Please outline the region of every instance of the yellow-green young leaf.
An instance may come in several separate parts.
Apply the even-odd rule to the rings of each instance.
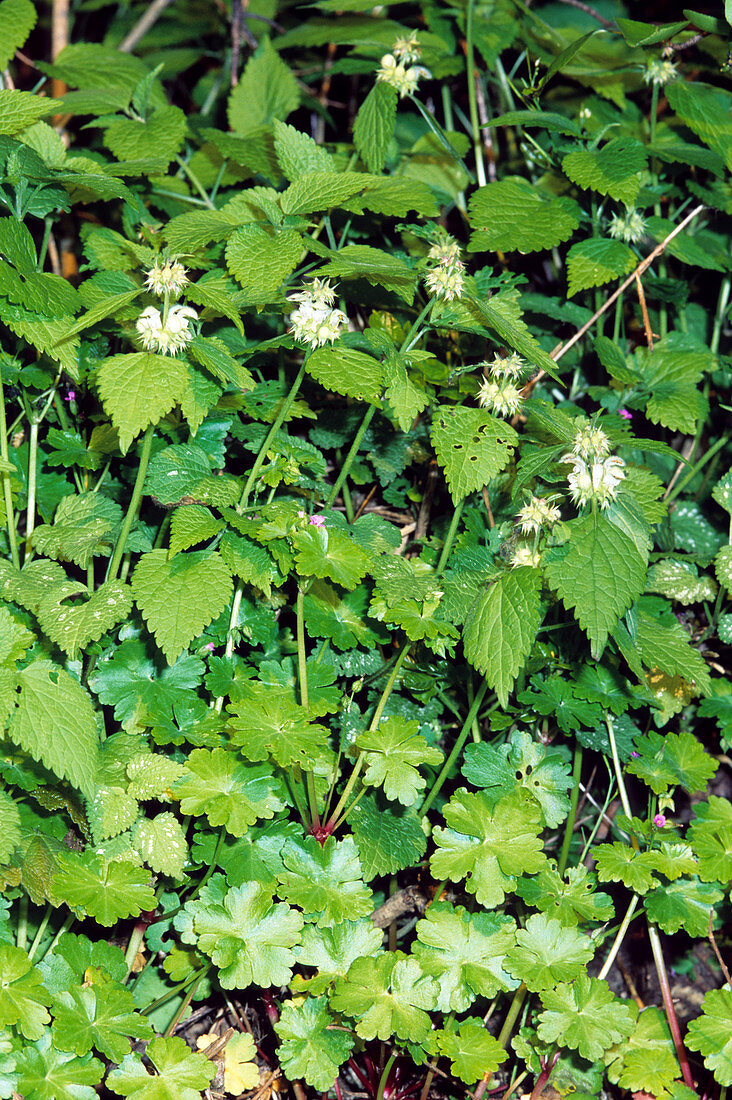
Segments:
[[[171,812],[165,811],[151,819],[142,817],[132,829],[132,844],[148,866],[157,873],[181,878],[188,853],[188,847],[179,821]]]
[[[283,1009],[279,1021],[274,1025],[281,1042],[278,1052],[283,1068],[291,1079],[302,1078],[312,1087],[322,1091],[332,1087],[341,1064],[347,1060],[356,1038],[350,1033],[335,1026],[335,1019],[328,1011],[326,998],[309,998],[302,1004],[288,1003]]]
[[[732,98],[727,90],[700,82],[678,80],[670,83],[666,90],[669,103],[680,119],[713,150],[719,154],[729,167],[732,165],[732,124],[730,117]]]
[[[688,334],[673,332],[657,343],[652,351],[645,349],[637,353],[636,360],[643,381],[652,394],[645,407],[645,413],[652,422],[674,430],[693,434],[696,429],[697,420],[706,414],[709,404],[696,386],[706,371],[713,369],[714,359],[710,349]]]
[[[436,409],[431,432],[432,441],[439,463],[443,466],[453,500],[457,502],[471,493],[479,490],[501,471],[509,462],[513,448],[519,440],[517,434],[511,426],[484,410],[463,407],[441,406]]]
[[[726,1087],[732,1084],[732,991],[719,989],[708,992],[704,998],[701,1015],[690,1023],[686,1037],[687,1047],[703,1055],[706,1068],[711,1071],[719,1084]]]
[[[353,349],[342,347],[325,346],[314,350],[307,360],[306,365],[307,372],[326,388],[346,396],[376,404],[380,403],[383,383],[383,368],[381,363],[371,356]]]
[[[224,288],[224,278],[187,284],[185,295],[187,300],[202,307],[215,316],[224,316],[231,320],[242,335],[244,334],[243,326],[239,312],[229,298]],[[248,373],[245,368],[239,366],[239,370]]]
[[[714,600],[718,588],[712,578],[704,575],[699,576],[693,566],[679,560],[666,559],[655,564],[649,570],[645,592],[658,593],[686,606],[697,602]]]
[[[634,139],[625,136],[612,139],[599,149],[577,149],[568,154],[562,162],[562,168],[572,181],[585,189],[591,189],[632,207],[640,190],[640,174],[647,166],[647,154],[642,145]]]
[[[540,994],[544,1010],[539,1017],[538,1034],[545,1042],[554,1043],[561,1037],[562,1045],[578,1051],[582,1057],[592,1061],[600,1060],[605,1050],[629,1036],[633,1030],[634,1012],[628,1004],[615,997],[604,980],[581,974],[573,984],[561,983],[554,989],[548,989]]]
[[[36,24],[37,14],[35,5],[28,0],[4,0],[0,5],[0,59],[0,70],[5,70],[17,49],[22,47],[31,31]]]
[[[426,780],[419,770],[421,764],[435,766],[443,760],[443,754],[438,748],[429,745],[423,735],[418,733],[419,721],[409,721],[399,716],[390,716],[382,720],[376,730],[370,730],[360,734],[356,740],[357,747],[366,754],[366,769],[363,780],[366,785],[382,787],[387,798],[409,807],[415,802],[426,784]]]
[[[541,580],[540,571],[531,567],[521,566],[499,577],[471,609],[464,630],[465,657],[487,678],[490,688],[495,690],[502,708],[506,706],[509,692],[534,642],[541,620],[540,594]]]
[[[88,821],[96,844],[104,840],[116,836],[130,828],[139,815],[138,801],[120,786],[104,786],[97,790],[93,799],[88,801],[86,808]]]
[[[25,951],[4,942],[0,947],[0,1027],[15,1026],[26,1039],[36,1040],[41,1037],[50,1018],[45,1006],[51,1005],[51,997],[42,983],[41,974],[33,965]]]
[[[215,1065],[202,1053],[192,1053],[186,1042],[178,1037],[152,1039],[145,1051],[147,1065],[143,1063],[139,1053],[131,1053],[108,1075],[106,1084],[116,1093],[134,1100],[199,1100],[201,1093],[210,1083],[216,1071]],[[152,1067],[153,1073],[149,1072],[148,1066]]]
[[[66,779],[87,797],[93,797],[96,787],[96,776],[99,760],[98,737],[96,718],[89,694],[71,675],[50,660],[36,660],[18,673],[19,698],[9,726],[9,740],[19,745],[34,758],[60,777]]]
[[[568,277],[568,298],[580,291],[600,285],[630,272],[636,264],[636,257],[627,244],[617,240],[597,238],[593,238],[577,243],[571,247],[566,257]]]
[[[18,808],[13,798],[5,790],[0,790],[0,864],[6,864],[14,849],[19,842],[21,837],[20,818]],[[0,20],[2,17],[2,11],[0,7]]]
[[[336,1010],[356,1019],[356,1034],[367,1040],[377,1037],[385,1041],[395,1036],[399,1039],[419,1043],[425,1040],[430,1030],[431,1020],[426,1010],[434,1009],[437,996],[437,986],[434,980],[423,973],[416,960],[399,951],[385,953],[375,958],[362,957],[355,960],[345,977],[337,981],[330,1003]]]
[[[474,192],[470,200],[469,209],[473,230],[468,248],[471,252],[492,251],[517,251],[525,253],[551,248],[568,239],[578,227],[582,213],[581,208],[573,199],[543,193],[535,185],[520,179],[510,179],[488,184]]]
[[[44,117],[53,113],[59,109],[60,102],[52,98],[42,97],[28,92],[3,89],[0,93],[0,135],[14,135],[25,129]]]
[[[119,505],[100,494],[88,493],[64,496],[57,508],[52,525],[43,524],[37,527],[33,534],[33,547],[48,557],[63,561],[70,561],[84,569],[88,568],[94,556],[101,554],[111,555],[116,534],[122,522],[122,510]]]
[[[395,89],[383,82],[375,84],[360,107],[356,117],[353,134],[355,147],[370,172],[380,172],[384,166],[389,144],[393,136],[396,118],[397,96]]]
[[[188,370],[185,363],[172,356],[159,355],[143,352],[114,355],[104,360],[97,376],[97,383],[101,400],[119,433],[120,449],[126,452],[134,438],[149,425],[157,423],[182,397],[188,382]]]
[[[63,567],[53,562],[37,560],[26,564],[22,570],[17,570],[9,561],[0,561],[0,589],[3,599],[35,612],[44,596],[52,590],[67,581],[67,575]]]
[[[166,166],[180,150],[187,130],[187,123],[185,114],[178,106],[166,105],[153,111],[146,120],[117,117],[106,126],[105,143],[118,160],[164,160]]]
[[[223,521],[216,518],[208,508],[196,504],[179,506],[173,513],[171,521],[171,531],[169,543],[170,556],[173,557],[182,550],[186,550],[195,545],[213,538],[225,525]]]
[[[455,1032],[444,1030],[437,1031],[437,1043],[440,1053],[451,1060],[451,1073],[467,1084],[473,1084],[486,1075],[493,1073],[508,1055],[495,1037],[489,1034],[480,1018],[469,1017],[460,1023],[459,1029]]]
[[[90,850],[83,853],[68,852],[60,858],[60,868],[53,877],[53,888],[55,896],[81,915],[93,917],[100,925],[109,926],[128,916],[138,917],[141,911],[153,910],[158,902],[149,884],[150,877],[149,872],[127,861],[109,862]]]
[[[257,225],[247,225],[233,232],[226,247],[227,266],[240,283],[251,300],[258,303],[265,303],[274,299],[281,284],[291,273],[297,265],[303,252],[302,236],[293,229],[285,229],[280,232],[265,229]]]
[[[325,210],[341,204],[369,185],[370,177],[364,173],[315,170],[297,179],[281,196],[281,202],[283,213],[291,215],[302,215],[321,210]]]
[[[77,338],[68,338],[68,318],[48,319],[41,317],[3,299],[0,303],[0,319],[17,335],[28,341],[35,348],[60,364],[72,380],[78,380],[79,374],[78,356],[79,342]],[[23,94],[0,91],[0,96],[7,94]]]
[[[300,95],[296,79],[272,45],[269,38],[265,37],[261,46],[255,55],[250,58],[238,83],[231,93],[228,104],[228,119],[230,128],[237,133],[246,134],[251,130],[278,119],[283,120],[299,106]]]
[[[604,1054],[608,1078],[611,1082],[631,1091],[644,1091],[661,1100],[666,1100],[680,1072],[669,1028],[661,1010],[656,1007],[647,1007],[638,1017],[637,1009],[631,1001],[627,1004],[637,1018],[633,1032],[612,1047]]]
[[[335,171],[335,162],[325,148],[317,144],[310,136],[275,118],[273,124],[274,142],[278,160],[283,173],[287,179],[293,181],[308,173]]]
[[[230,570],[219,554],[205,551],[181,553],[169,561],[167,551],[160,549],[143,554],[132,577],[133,594],[145,621],[171,665],[186,646],[206,628],[223,610],[231,597],[233,586]]]
[[[317,919],[317,925],[323,929],[368,915],[373,909],[373,894],[364,883],[357,847],[351,836],[338,841],[330,835],[322,844],[311,835],[300,839],[288,838],[281,851],[284,870],[278,873],[278,894],[289,902],[300,907],[307,918]]]
[[[287,799],[284,787],[269,765],[254,765],[240,762],[228,749],[195,749],[189,756],[186,771],[173,787],[172,797],[180,802],[181,812],[187,816],[200,816],[205,814],[211,826],[217,828],[222,825],[234,836],[241,836],[259,819],[270,819],[285,807]]]
[[[427,394],[408,375],[409,359],[398,355],[390,355],[383,366],[386,385],[385,396],[400,428],[405,432],[409,430],[416,417],[428,404]]]

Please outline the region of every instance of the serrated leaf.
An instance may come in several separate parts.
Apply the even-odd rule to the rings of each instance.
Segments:
[[[110,555],[122,520],[122,510],[119,504],[99,494],[89,492],[62,497],[54,516],[53,524],[38,525],[33,534],[33,546],[49,558],[72,562],[84,569],[88,568],[94,556],[101,554]]]
[[[269,766],[238,763],[230,751],[222,749],[213,750],[197,749],[189,755],[186,766],[188,770],[174,785],[171,795],[180,802],[182,814],[196,816],[205,814],[211,826],[217,828],[222,825],[234,836],[242,836],[257,820],[270,819],[286,806],[286,794],[280,778],[276,777]]]
[[[596,889],[595,876],[590,874],[584,866],[569,867],[561,877],[552,861],[534,878],[522,877],[517,888],[518,895],[530,905],[558,920],[566,927],[574,927],[587,921],[606,922],[612,918],[614,910],[611,898]]]
[[[651,566],[648,573],[646,591],[658,593],[685,605],[708,600],[714,600],[717,590],[714,580],[707,576],[700,576],[685,562],[672,559],[666,559]]]
[[[732,142],[732,126],[729,119],[732,98],[725,89],[698,81],[690,82],[683,80],[676,80],[669,83],[666,93],[671,107],[682,121],[695,133],[730,166]]]
[[[348,589],[353,589],[363,577],[368,567],[369,559],[365,552],[339,528],[325,523],[320,526],[311,526],[295,532],[292,538],[299,574],[330,580]]]
[[[394,1036],[399,1039],[416,1043],[422,1042],[430,1031],[431,1021],[426,1010],[434,1009],[437,990],[435,981],[424,974],[415,959],[406,957],[401,951],[386,953],[376,958],[358,958],[351,966],[345,979],[338,979],[330,1002],[333,1008],[356,1019],[356,1032],[363,1039],[379,1038],[386,1041]]]
[[[169,544],[169,551],[171,557],[200,543],[209,541],[225,527],[224,521],[215,517],[209,509],[203,506],[192,504],[181,506],[175,510],[172,517]]]
[[[211,474],[211,460],[203,449],[195,443],[188,444],[176,444],[162,449],[151,459],[145,483],[145,492],[156,498],[163,506],[177,503],[195,493],[201,482]]]
[[[691,825],[689,832],[689,839],[699,863],[699,875],[703,881],[726,883],[732,881],[732,805],[725,799],[713,795],[707,802],[698,803],[695,807],[697,818]]]
[[[541,580],[539,570],[523,566],[499,576],[491,585],[488,591],[477,600],[467,617],[463,637],[466,657],[486,678],[490,688],[495,689],[500,705],[506,707],[509,692],[534,642],[541,620],[540,590]]]
[[[552,248],[571,237],[580,223],[581,209],[573,199],[544,194],[533,184],[517,178],[490,183],[480,188],[472,194],[469,204],[469,212],[473,229],[468,248],[470,252],[493,251],[527,253]]]
[[[281,204],[283,212],[288,215],[305,215],[315,211],[326,210],[343,203],[369,185],[369,176],[363,173],[314,170],[298,178],[281,196]]]
[[[308,771],[314,770],[320,774],[329,774],[334,756],[327,740],[328,732],[325,726],[311,722],[305,709],[293,701],[289,693],[273,691],[271,686],[259,684],[248,698],[232,701],[228,709],[233,716],[229,719],[232,741],[240,746],[242,754],[246,759],[256,762],[265,760],[269,754],[284,768],[295,764]]]
[[[679,879],[658,888],[645,896],[644,905],[649,918],[653,921],[666,933],[673,934],[683,928],[687,935],[702,938],[709,932],[710,920],[714,915],[714,908],[724,897],[723,891],[713,884],[701,882],[693,879]]]
[[[636,739],[635,745],[638,755],[626,765],[627,770],[640,778],[657,794],[664,794],[672,787],[680,785],[690,793],[703,791],[717,770],[718,764],[711,755],[706,752],[700,742],[687,730],[679,734],[671,733],[665,737],[651,730],[645,737]]]
[[[251,130],[278,119],[283,120],[300,104],[300,94],[296,79],[273,46],[269,38],[265,36],[260,47],[247,63],[238,83],[229,96],[228,109],[228,119],[231,130],[245,135]]]
[[[234,232],[229,239],[226,249],[227,267],[241,284],[246,294],[253,302],[266,303],[275,298],[282,282],[290,275],[297,265],[303,252],[303,242],[300,234],[292,229],[285,229],[279,232],[268,231],[259,225],[246,225]]]
[[[115,836],[129,829],[137,818],[140,810],[137,800],[120,786],[114,785],[105,785],[98,788],[93,799],[87,801],[86,809],[87,819],[96,843]]]
[[[381,951],[383,936],[381,929],[375,927],[371,920],[364,918],[357,921],[346,920],[330,928],[321,929],[310,923],[303,928],[301,945],[294,950],[299,965],[316,968],[316,976],[306,979],[298,975],[294,978],[293,987],[299,991],[305,990],[312,995],[318,996],[327,990],[339,976],[344,978],[350,966],[357,958],[373,956]]]
[[[157,814],[152,818],[141,817],[132,828],[131,843],[140,856],[154,872],[179,878],[183,876],[183,871],[188,855],[188,846],[180,822],[172,813],[166,811]]]
[[[200,1100],[202,1090],[210,1084],[216,1072],[216,1066],[202,1053],[193,1053],[182,1037],[154,1038],[147,1046],[145,1052],[146,1064],[138,1053],[127,1054],[119,1066],[107,1075],[106,1085],[116,1093],[134,1100]],[[151,1066],[155,1072],[151,1074],[146,1065]]]
[[[97,375],[97,383],[101,400],[119,433],[120,448],[125,453],[136,436],[147,427],[154,424],[182,399],[188,380],[188,372],[184,363],[171,356],[137,352],[115,355],[104,359]]]
[[[55,588],[40,600],[37,612],[39,624],[47,636],[73,659],[91,641],[97,640],[128,616],[132,606],[132,591],[129,585],[114,580],[106,582],[91,594],[84,584],[70,581]],[[79,596],[89,597],[82,602],[75,600]]]
[[[349,244],[336,251],[328,251],[327,260],[317,274],[344,280],[364,279],[372,286],[381,287],[399,296],[408,304],[412,303],[416,286],[417,274],[402,258],[384,250],[366,245]]]
[[[393,874],[409,866],[415,865],[425,855],[427,840],[417,813],[412,809],[405,810],[378,802],[375,797],[367,795],[354,805],[349,814],[349,821],[359,852],[365,882],[387,874]]]
[[[634,1024],[634,1014],[631,1008],[613,995],[605,981],[582,974],[573,985],[562,983],[540,994],[544,1011],[539,1015],[538,1034],[546,1042],[555,1043],[560,1035],[562,1044],[578,1051],[582,1057],[592,1061],[599,1060],[607,1049],[630,1035]]]
[[[661,1010],[655,1007],[643,1009],[631,1034],[605,1053],[604,1059],[607,1064],[608,1079],[613,1083],[634,1091],[648,1091],[653,1096],[665,1100],[679,1075],[679,1067],[669,1029]],[[635,1014],[636,1010],[629,1002],[629,1006]]]
[[[288,180],[295,180],[308,173],[319,171],[333,171],[336,163],[325,148],[317,144],[310,136],[275,118],[273,123],[274,141],[279,163],[283,173]]]
[[[530,991],[551,990],[562,978],[573,980],[583,974],[593,954],[593,947],[589,938],[573,928],[563,927],[559,921],[539,913],[529,917],[524,928],[519,928],[516,933],[517,945],[508,952],[504,964],[508,972],[525,983]]]
[[[6,89],[1,89],[0,94],[0,135],[13,135],[19,133],[39,120],[53,113],[61,107],[58,101],[49,97],[35,95],[29,92]]]
[[[705,415],[708,407],[703,395],[697,388],[697,384],[706,371],[713,369],[714,360],[709,349],[692,336],[679,332],[674,332],[657,342],[652,351],[646,349],[636,354],[636,362],[644,382],[652,394],[645,407],[645,413],[652,422],[674,430],[692,434],[696,431],[697,420]]]
[[[365,916],[373,910],[372,892],[363,884],[361,867],[356,846],[352,837],[346,837],[340,842],[329,836],[322,845],[311,835],[300,840],[288,839],[282,849],[282,858],[285,869],[278,875],[278,893],[288,901],[299,906],[307,918],[316,918],[318,927],[328,927]]]
[[[92,851],[81,853],[69,852],[60,859],[60,868],[53,877],[53,888],[55,895],[79,915],[93,917],[100,925],[111,926],[121,919],[130,916],[138,917],[141,911],[155,910],[157,899],[149,884],[149,872],[135,866],[128,862],[107,862]]]
[[[472,493],[479,490],[500,472],[510,461],[512,449],[518,442],[518,436],[512,427],[483,410],[464,407],[439,406],[435,411],[431,432],[431,438],[439,462],[443,466],[453,500],[457,502]]]
[[[573,245],[569,250],[566,259],[568,278],[568,289],[567,296],[571,297],[580,291],[601,285],[630,272],[636,264],[637,258],[628,245],[618,240],[599,238],[591,238]]]
[[[390,355],[384,363],[385,396],[402,431],[408,431],[418,414],[430,403],[426,392],[411,379],[408,372],[409,358],[397,355]]]
[[[4,0],[0,5],[0,41],[3,45],[0,51],[0,70],[4,71],[18,48],[22,47],[36,23],[37,13],[35,6],[28,0]]]
[[[219,554],[202,551],[178,554],[170,561],[166,550],[153,550],[140,558],[133,574],[131,583],[136,602],[146,623],[171,665],[192,639],[202,632],[226,606],[232,595],[233,585],[230,571]]]
[[[563,158],[562,167],[567,176],[580,187],[597,191],[629,206],[633,205],[640,190],[640,175],[647,167],[647,153],[641,144],[632,138],[625,136],[612,139],[600,148],[575,149]]]
[[[622,842],[618,841],[613,843],[607,843],[593,849],[593,856],[596,861],[598,880],[605,882],[610,881],[621,882],[630,890],[638,894],[645,894],[659,882],[653,875],[655,868],[655,861],[651,852],[641,852]]]
[[[383,82],[376,82],[359,109],[354,124],[353,134],[355,147],[370,172],[379,172],[384,168],[389,144],[393,137],[396,118],[397,94],[395,89]]]
[[[371,356],[350,348],[325,346],[315,350],[308,356],[306,367],[309,374],[328,389],[356,399],[379,405],[383,384],[383,369],[381,363]]]
[[[0,789],[0,864],[6,864],[21,838],[21,823],[17,804],[7,791]],[[2,13],[0,8],[0,18]]]
[[[418,769],[420,764],[437,765],[443,760],[443,753],[438,749],[428,745],[426,739],[418,732],[419,722],[406,720],[396,715],[382,720],[377,728],[360,734],[356,739],[356,746],[365,753],[366,767],[363,781],[366,785],[382,787],[387,798],[407,806],[413,805],[427,782]]]
[[[301,1005],[290,1003],[284,1006],[279,1021],[273,1026],[281,1041],[277,1052],[285,1072],[293,1079],[302,1078],[312,1087],[322,1091],[332,1088],[340,1066],[347,1060],[356,1038],[348,1032],[334,1028],[334,1017],[329,1013],[326,998],[310,998]]]

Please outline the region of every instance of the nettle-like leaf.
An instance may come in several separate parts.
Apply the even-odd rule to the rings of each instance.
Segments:
[[[358,958],[378,955],[382,948],[383,932],[368,919],[364,918],[357,921],[346,920],[330,928],[322,928],[308,924],[303,929],[301,945],[293,950],[299,965],[316,968],[317,974],[309,979],[296,974],[292,984],[295,991],[306,991],[315,996],[322,994],[339,978],[345,977],[351,964]]]
[[[4,790],[0,790],[0,864],[6,864],[13,851],[21,839],[21,823],[18,807],[14,799]]]
[[[645,349],[636,352],[636,362],[643,381],[652,394],[645,406],[645,413],[651,422],[678,431],[689,433],[695,432],[698,419],[706,414],[709,406],[697,386],[705,371],[713,369],[713,359],[710,349],[692,336],[679,331],[671,333],[655,344],[653,350]]]
[[[188,847],[181,824],[172,813],[164,811],[151,818],[140,818],[133,827],[131,839],[133,847],[149,867],[155,872],[181,878],[188,854]]]
[[[694,808],[696,816],[690,827],[688,837],[694,852],[698,859],[699,875],[702,881],[725,884],[732,881],[732,806],[728,800],[712,795],[707,802],[697,803]]]
[[[186,774],[187,764],[183,765],[163,755],[149,752],[135,752],[133,747],[128,758],[123,761],[124,771],[128,780],[127,793],[135,798],[142,801],[154,798],[171,797],[172,788],[176,781]],[[109,744],[109,738],[104,744],[103,749]]]
[[[713,600],[718,589],[712,577],[699,576],[688,563],[677,560],[669,559],[656,563],[649,570],[646,591],[658,593],[679,603],[686,605],[707,600]]]
[[[563,755],[556,751],[548,751],[546,747],[533,739],[527,731],[517,730],[511,736],[511,741],[503,745],[473,744],[466,748],[462,773],[470,783],[485,790],[496,803],[501,796],[509,794],[516,789],[517,782],[539,802],[546,825],[554,829],[564,820],[569,810],[569,799],[566,792],[572,785],[568,764]]]
[[[349,811],[349,821],[359,852],[364,881],[387,874],[393,874],[407,867],[416,865],[424,855],[428,843],[416,809],[389,804],[375,796],[365,795]]]
[[[346,1061],[355,1043],[355,1037],[347,1031],[333,1028],[334,1017],[329,1013],[326,998],[308,998],[303,1005],[286,1004],[274,1028],[281,1041],[278,1056],[286,1073],[293,1079],[302,1077],[312,1087],[322,1091],[331,1088],[341,1065]]]
[[[582,974],[573,984],[562,983],[540,994],[544,1010],[539,1016],[538,1034],[543,1040],[554,1043],[560,1040],[562,1044],[578,1051],[582,1057],[592,1061],[600,1059],[604,1051],[631,1034],[634,1024],[634,1013],[627,1003],[614,996],[605,981]]]
[[[437,1010],[444,1012],[464,1012],[479,995],[491,999],[499,992],[515,989],[519,983],[506,972],[502,965],[506,954],[515,944],[516,926],[514,920],[501,914],[483,913],[470,914],[461,906],[453,907],[450,903],[437,901],[429,906],[426,917],[417,923],[417,942],[412,949],[423,971],[438,980]]]
[[[58,1049],[72,1052],[79,1056],[87,1054],[95,1048],[115,1063],[119,1063],[129,1051],[129,1039],[146,1040],[152,1036],[152,1027],[149,1020],[137,1011],[131,992],[115,982],[101,981],[57,993],[54,999],[54,1044]]]
[[[234,836],[242,836],[252,824],[261,819],[270,819],[285,807],[287,799],[282,781],[269,766],[238,763],[231,751],[220,749],[213,750],[195,749],[187,759],[188,773],[176,782],[172,792],[173,797],[180,801],[182,813],[198,817],[205,813],[211,826],[218,827],[222,825]]]
[[[217,1068],[205,1055],[192,1052],[184,1040],[178,1037],[154,1038],[146,1047],[145,1056],[155,1073],[150,1073],[138,1053],[127,1054],[119,1066],[108,1075],[106,1083],[113,1092],[134,1100],[200,1100],[201,1090],[209,1086]]]
[[[439,1053],[451,1060],[451,1073],[467,1084],[473,1084],[480,1079],[495,1072],[499,1065],[508,1058],[508,1054],[495,1037],[488,1032],[480,1018],[469,1017],[461,1022],[457,1031],[442,1030],[437,1032],[436,1040]]]
[[[225,249],[228,268],[242,286],[247,296],[252,302],[265,303],[274,299],[280,285],[294,270],[302,256],[303,244],[301,234],[290,228],[279,232],[256,225],[247,225],[233,232]]]
[[[637,258],[628,245],[618,240],[599,238],[591,238],[571,246],[566,258],[568,278],[568,299],[583,290],[598,286],[629,273],[637,263]]]
[[[122,510],[119,504],[101,495],[92,492],[66,496],[61,500],[55,513],[53,523],[37,526],[33,534],[33,546],[42,554],[53,559],[72,562],[84,569],[88,567],[94,556],[102,554],[109,555],[122,518]]]
[[[155,910],[157,903],[155,895],[149,884],[149,873],[127,862],[108,862],[88,849],[85,853],[70,852],[64,855],[60,862],[61,869],[53,876],[53,889],[56,896],[63,901],[80,916],[92,916],[100,925],[111,926],[119,920],[131,916],[138,917],[141,911]]]
[[[455,502],[480,489],[497,475],[510,461],[512,450],[518,441],[517,433],[506,423],[484,410],[464,407],[440,406],[435,411],[430,437],[439,462],[444,469],[450,491]]]
[[[669,789],[679,785],[691,793],[704,790],[718,768],[717,762],[703,748],[699,741],[688,730],[678,734],[672,733],[665,737],[652,731],[644,737],[636,739],[635,744],[638,757],[631,760],[626,767],[629,772],[637,776],[656,794],[665,794]]]
[[[24,950],[9,944],[0,944],[0,1027],[15,1026],[26,1039],[35,1040],[40,1038],[51,1019],[45,1007],[51,1004],[51,998],[42,981],[40,972],[35,968]]]
[[[395,89],[385,83],[376,83],[360,106],[355,120],[353,133],[355,147],[370,172],[380,172],[384,167],[388,147],[393,135],[396,118],[397,96]]]
[[[522,877],[517,886],[517,893],[528,904],[551,917],[555,918],[566,927],[574,927],[587,921],[606,922],[612,918],[614,909],[610,896],[595,889],[595,877],[583,866],[571,867],[561,876],[552,860],[535,878]]]
[[[156,423],[182,398],[188,382],[188,373],[185,363],[172,356],[158,355],[145,352],[113,355],[104,360],[97,375],[97,384],[102,402],[119,434],[120,447],[124,453],[138,434],[150,425]]]
[[[690,1023],[686,1035],[686,1043],[689,1048],[703,1054],[705,1067],[713,1073],[716,1081],[725,1088],[732,1084],[732,994],[729,990],[720,989],[708,992],[704,998],[701,1015]]]
[[[584,971],[593,955],[593,947],[590,939],[573,928],[564,928],[559,921],[539,913],[529,917],[524,928],[519,928],[516,934],[517,945],[508,952],[504,964],[508,972],[525,983],[531,991],[540,991],[553,988],[559,980],[578,978]]]
[[[330,1004],[335,1010],[356,1019],[356,1033],[365,1040],[377,1038],[385,1041],[393,1037],[415,1043],[422,1043],[432,1027],[428,1011],[434,1009],[437,996],[437,986],[433,979],[423,973],[417,961],[396,950],[374,958],[359,958],[354,961],[345,978],[337,980]]]
[[[51,1031],[47,1031],[34,1044],[25,1044],[17,1056],[15,1085],[20,1095],[45,1100],[95,1100],[98,1096],[97,1086],[104,1075],[104,1064],[89,1054],[80,1059],[71,1053],[58,1050],[53,1043]]]
[[[541,576],[539,570],[528,567],[519,567],[501,575],[492,582],[488,591],[475,602],[467,617],[463,637],[466,657],[486,678],[490,687],[495,690],[501,705],[506,706],[509,692],[533,645],[542,619],[540,599]]]
[[[600,148],[576,149],[563,158],[562,168],[570,179],[584,189],[591,189],[631,206],[635,203],[641,185],[640,173],[646,168],[648,154],[639,142],[626,136],[612,139]]]
[[[443,760],[443,753],[438,749],[429,745],[424,737],[418,733],[419,721],[409,721],[397,716],[391,716],[382,720],[377,729],[367,731],[359,735],[356,740],[357,747],[366,754],[366,768],[363,781],[366,785],[382,787],[387,798],[407,806],[413,805],[427,782],[418,769],[420,764],[437,765]]]
[[[291,978],[295,957],[292,949],[299,941],[303,920],[302,914],[283,903],[274,903],[271,891],[254,881],[227,891],[222,876],[214,876],[196,899],[186,903],[184,911],[174,918],[174,925],[181,931],[184,942],[196,945],[202,953],[209,956],[219,971],[218,977],[223,987],[245,989],[254,984],[264,987],[287,984]]]
[[[180,553],[170,561],[166,550],[153,550],[140,558],[132,577],[132,587],[135,599],[148,626],[171,665],[189,643],[224,610],[232,595],[233,585],[230,571],[220,554],[204,551]]]
[[[469,209],[473,230],[468,248],[471,252],[490,251],[517,251],[526,253],[552,248],[570,238],[579,225],[581,217],[581,208],[573,199],[542,192],[540,188],[524,180],[513,178],[490,183],[476,190],[470,198]]]
[[[473,794],[459,790],[446,805],[443,811],[448,828],[435,827],[434,836],[438,849],[430,858],[431,872],[437,880],[447,879],[454,882],[466,878],[466,888],[486,909],[501,905],[506,894],[515,890],[517,875],[538,873],[546,860],[538,834],[541,827],[541,809],[534,799],[520,791],[495,801],[483,792]]]
[[[278,875],[278,893],[291,903],[299,905],[306,916],[317,916],[318,927],[327,927],[368,915],[373,909],[372,892],[364,884],[356,845],[350,836],[338,841],[329,836],[322,845],[311,835],[298,840],[288,840],[282,848],[282,859],[286,869]]]
[[[39,624],[46,635],[73,659],[92,641],[96,641],[129,615],[132,605],[132,591],[129,585],[110,579],[93,592],[80,582],[69,581],[51,590],[39,603],[37,613]],[[84,597],[80,601],[74,597]]]
[[[96,843],[117,835],[130,828],[138,816],[140,809],[137,799],[120,786],[105,786],[98,787],[93,799],[87,801],[86,811],[89,824]]]

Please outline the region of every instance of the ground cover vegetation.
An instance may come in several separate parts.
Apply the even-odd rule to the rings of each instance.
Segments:
[[[732,131],[728,4],[662,22],[614,1],[427,0],[375,7],[365,0],[140,3],[72,2],[65,45],[62,5],[0,2],[0,480],[0,712],[0,1096],[40,1100],[163,1100],[290,1091],[299,1099],[624,1095],[680,1100],[721,1095],[732,1082],[732,994],[728,982],[732,817],[728,755],[732,731],[732,497],[729,340]]]

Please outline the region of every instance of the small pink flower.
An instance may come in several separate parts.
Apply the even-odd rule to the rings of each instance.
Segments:
[[[619,409],[619,416],[624,419],[630,421],[633,415],[631,412],[626,409]]]
[[[641,757],[639,753],[635,751],[631,751],[630,755],[633,759]]]
[[[653,824],[658,828],[663,828],[667,824],[667,820],[666,816],[658,812],[653,819]]]
[[[325,519],[321,516],[316,516],[311,517],[309,522],[311,526],[320,527],[325,526]]]
[[[210,642],[205,644],[203,648],[210,653],[214,652],[216,647],[214,642]]]
[[[64,400],[69,403],[75,401],[76,397],[76,394],[74,390],[69,390]]]

